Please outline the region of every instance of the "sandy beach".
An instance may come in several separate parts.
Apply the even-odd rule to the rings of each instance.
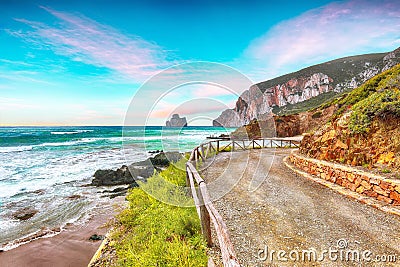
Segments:
[[[100,211],[97,211],[95,215],[91,217],[89,221],[82,225],[73,225],[68,227],[58,235],[51,237],[38,239],[26,244],[20,246],[14,249],[0,253],[0,266],[6,267],[76,267],[87,266],[97,249],[100,245],[102,241],[92,241],[88,239],[94,234],[101,235],[105,235],[110,227],[107,223],[117,214],[124,201],[124,197],[119,197],[114,199],[112,206],[106,207]]]

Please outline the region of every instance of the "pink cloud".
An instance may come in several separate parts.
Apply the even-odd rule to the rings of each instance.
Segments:
[[[319,8],[306,12],[295,18],[278,24],[262,36],[252,42],[243,54],[238,64],[245,68],[258,80],[295,71],[303,67],[336,58],[346,56],[365,53],[390,51],[398,46],[400,27],[400,2],[392,0],[383,1],[351,0],[343,2],[335,2]]]
[[[26,33],[19,31],[10,33],[42,47],[50,47],[55,53],[68,56],[73,60],[108,68],[120,73],[128,76],[138,81],[142,81],[155,74],[173,63],[167,60],[167,53],[159,46],[151,42],[144,40],[138,36],[127,36],[108,26],[99,23],[83,16],[57,11],[47,7],[41,7],[45,10],[61,21],[60,25],[54,26],[22,19],[16,19],[19,21],[30,26],[34,30]]]

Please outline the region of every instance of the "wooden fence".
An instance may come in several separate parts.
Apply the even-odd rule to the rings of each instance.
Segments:
[[[189,160],[186,165],[186,184],[190,188],[201,223],[202,232],[208,246],[213,245],[211,234],[211,222],[212,222],[220,246],[223,263],[225,267],[236,267],[240,266],[239,262],[236,256],[233,245],[230,239],[227,228],[221,216],[212,204],[207,188],[206,184],[198,172],[196,167],[199,162],[204,162],[209,157],[217,154],[222,151],[230,151],[260,148],[273,147],[283,148],[284,147],[299,147],[300,141],[287,139],[269,138],[261,138],[252,140],[227,140],[225,139],[209,141],[194,148],[191,153]],[[209,266],[214,266],[211,257],[209,261]]]

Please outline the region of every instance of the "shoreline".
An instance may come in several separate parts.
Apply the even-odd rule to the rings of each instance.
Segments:
[[[52,236],[35,239],[10,250],[0,252],[0,261],[2,266],[11,267],[61,267],[72,266],[77,267],[84,266],[86,267],[102,242],[101,240],[96,241],[88,240],[93,234],[104,235],[110,230],[111,226],[109,222],[113,220],[114,216],[123,208],[125,196],[121,196],[110,200],[110,205],[103,207],[96,207],[96,210],[90,219],[80,224],[75,224],[67,227],[58,234]]]

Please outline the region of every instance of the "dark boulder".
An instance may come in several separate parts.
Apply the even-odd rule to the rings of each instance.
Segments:
[[[91,185],[96,186],[111,186],[118,185],[135,183],[135,181],[126,165],[123,165],[123,166],[115,171],[110,169],[104,170],[97,170],[94,175],[94,179],[92,181]]]
[[[16,219],[21,220],[27,220],[34,216],[37,212],[38,214],[38,210],[37,210],[33,208],[28,207],[20,209],[13,213],[13,217]]]
[[[100,235],[95,234],[91,236],[90,235],[89,240],[96,241],[102,240],[106,237],[102,235]]]
[[[143,161],[137,162],[132,164],[128,166],[124,165],[120,168],[116,170],[97,170],[94,175],[94,179],[90,185],[95,186],[113,186],[118,185],[129,184],[133,187],[138,186],[135,180],[140,180],[144,181],[153,175],[155,171],[158,171],[169,166],[170,162],[175,162],[179,161],[183,157],[181,153],[177,152],[162,152],[152,157],[151,157]]]

